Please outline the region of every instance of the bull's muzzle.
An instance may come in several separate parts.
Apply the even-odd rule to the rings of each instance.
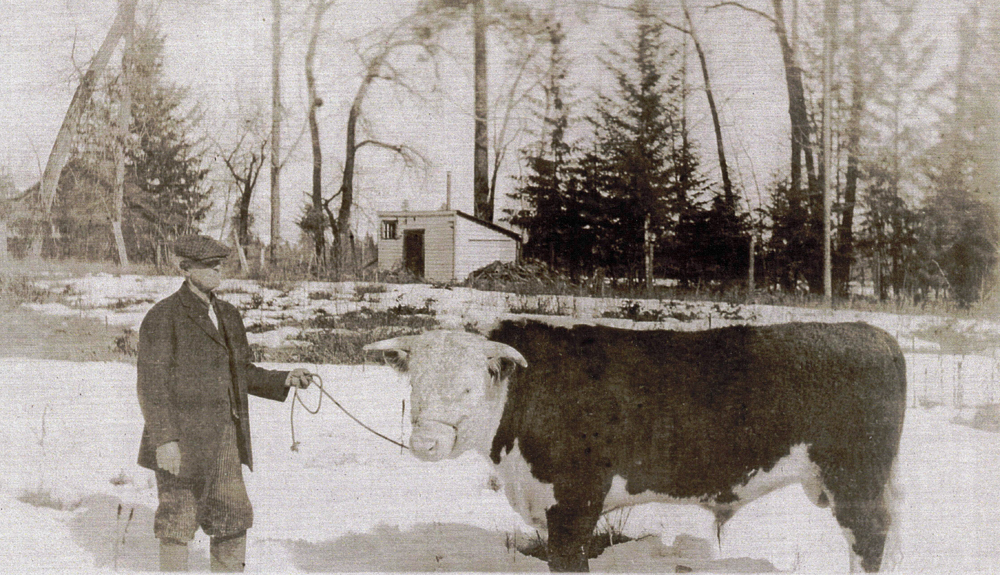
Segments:
[[[438,461],[446,458],[452,453],[457,437],[457,430],[455,426],[434,420],[416,421],[410,437],[410,447],[413,454],[420,459],[426,461]]]

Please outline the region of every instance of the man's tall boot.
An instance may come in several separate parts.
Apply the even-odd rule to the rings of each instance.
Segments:
[[[159,552],[160,570],[165,572],[184,571],[188,571],[188,545],[171,539],[161,539]]]
[[[243,572],[245,567],[246,545],[245,531],[234,535],[223,537],[214,537],[210,539],[210,567],[212,572]]]

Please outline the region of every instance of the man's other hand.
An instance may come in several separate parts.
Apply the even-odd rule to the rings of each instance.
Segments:
[[[289,373],[285,381],[285,387],[295,387],[301,389],[307,388],[311,382],[311,374],[306,369],[300,368],[296,368]]]
[[[178,442],[172,441],[157,447],[156,452],[157,467],[174,475],[179,475],[181,463],[181,455]]]

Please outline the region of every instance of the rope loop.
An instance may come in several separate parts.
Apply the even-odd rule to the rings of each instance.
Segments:
[[[361,421],[351,413],[342,405],[324,388],[323,381],[320,375],[315,373],[307,373],[306,376],[310,378],[311,383],[315,385],[321,392],[315,409],[310,409],[308,405],[303,401],[299,394],[300,389],[296,386],[293,393],[293,398],[290,413],[291,441],[292,439],[291,451],[298,451],[299,442],[295,439],[294,416],[296,403],[301,404],[307,412],[313,415],[318,414],[322,406],[324,396],[326,396],[330,401],[350,418],[364,429],[381,438],[397,446],[405,449],[409,449],[409,447],[375,430]]]

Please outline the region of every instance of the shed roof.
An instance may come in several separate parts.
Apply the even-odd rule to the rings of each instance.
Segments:
[[[522,240],[518,233],[493,223],[485,221],[459,210],[442,210],[438,211],[395,211],[377,212],[380,219],[404,217],[416,217],[455,216],[460,217],[491,230],[505,235],[519,242]]]

